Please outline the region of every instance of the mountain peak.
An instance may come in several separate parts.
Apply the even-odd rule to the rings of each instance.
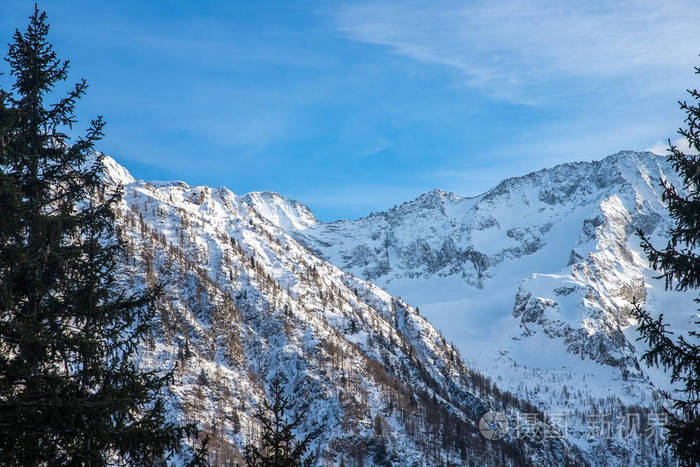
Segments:
[[[273,224],[285,230],[303,230],[318,223],[317,219],[308,207],[298,201],[288,199],[275,192],[269,191],[256,191],[242,196],[243,200],[250,205],[263,217]]]
[[[398,212],[413,211],[417,209],[425,209],[440,208],[447,202],[451,202],[458,201],[465,198],[458,196],[451,192],[447,192],[441,189],[434,189],[420,195],[414,199],[403,203],[388,210],[388,212]]]
[[[443,200],[447,199],[448,200],[456,200],[462,198],[458,196],[451,192],[447,192],[441,189],[434,189],[421,195],[417,199]]]
[[[120,184],[125,186],[135,182],[134,178],[126,168],[121,165],[114,159],[108,155],[100,154],[102,157],[102,163],[104,167],[104,171],[103,176],[106,183],[116,185]]]

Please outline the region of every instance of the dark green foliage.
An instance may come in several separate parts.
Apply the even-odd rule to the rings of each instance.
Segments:
[[[101,118],[92,121],[85,136],[71,142],[66,133],[75,122],[74,106],[88,87],[83,79],[53,105],[44,104],[57,84],[67,79],[68,62],[59,60],[47,39],[48,27],[45,14],[35,9],[25,33],[16,31],[6,59],[14,82],[10,90],[0,89],[0,465],[95,465],[118,464],[150,465],[161,463],[182,447],[183,437],[196,435],[195,426],[180,426],[167,419],[163,394],[173,375],[141,371],[133,359],[139,343],[149,334],[154,324],[157,289],[135,294],[127,293],[117,280],[118,256],[122,250],[115,231],[113,208],[119,199],[120,190],[107,191],[101,184],[102,158],[92,156],[95,142],[101,138],[104,124]],[[204,462],[204,447],[191,458],[193,464]]]
[[[304,403],[296,403],[284,395],[284,386],[287,382],[283,375],[277,375],[271,382],[269,391],[270,395],[269,400],[264,401],[263,405],[256,410],[255,416],[262,425],[262,435],[260,448],[250,444],[245,447],[246,466],[283,467],[313,466],[316,459],[314,455],[310,454],[304,457],[311,441],[318,435],[314,432],[310,433],[300,441],[296,440],[294,432],[304,420],[308,410],[308,405]]]
[[[667,395],[675,410],[669,413],[668,434],[667,440],[676,457],[685,465],[693,465],[700,460],[700,348],[698,341],[700,334],[696,329],[690,330],[687,338],[683,336],[672,337],[673,333],[667,330],[661,314],[656,320],[637,305],[634,312],[639,321],[640,339],[644,340],[651,348],[642,356],[648,364],[670,370],[672,382],[682,386],[672,395]],[[664,181],[663,186],[664,190],[663,197],[674,223],[667,245],[662,249],[656,249],[642,232],[638,232],[642,239],[642,245],[653,268],[662,274],[658,277],[666,280],[666,289],[681,291],[700,288],[700,210],[700,156],[685,153],[669,142],[670,146],[668,159],[683,180],[688,195],[681,194],[671,185]],[[695,151],[700,151],[700,105],[681,101],[680,105],[687,115],[685,121],[687,128],[680,129],[679,133],[688,140]],[[689,93],[696,102],[700,101],[700,92],[689,89]],[[694,326],[700,325],[700,321],[695,314]],[[696,68],[696,73],[700,75],[700,68]]]

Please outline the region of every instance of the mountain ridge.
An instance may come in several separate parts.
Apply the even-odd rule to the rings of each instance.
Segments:
[[[285,232],[262,218],[245,200],[225,188],[191,187],[184,183],[134,181],[123,186],[124,194],[117,211],[118,233],[125,246],[123,283],[134,290],[156,282],[164,285],[164,293],[158,304],[160,324],[158,334],[143,347],[139,364],[152,369],[168,368],[179,362],[168,399],[173,418],[197,422],[210,439],[212,463],[240,462],[244,444],[258,440],[261,431],[251,412],[265,396],[268,382],[278,373],[286,375],[288,392],[311,401],[311,413],[301,429],[321,433],[313,448],[326,465],[336,465],[342,460],[347,464],[401,465],[474,462],[519,464],[524,461],[566,463],[583,461],[581,451],[564,440],[505,440],[490,444],[478,432],[478,418],[492,406],[515,416],[529,405],[505,393],[492,391],[492,383],[482,375],[467,369],[455,350],[417,311],[401,300],[313,256]],[[105,177],[116,182],[129,180],[122,175]]]
[[[465,198],[435,190],[389,210],[362,219],[321,224],[291,233],[316,254],[421,306],[437,326],[454,320],[436,320],[436,315],[470,314],[460,308],[475,294],[484,297],[473,308],[493,310],[491,315],[479,314],[492,321],[496,315],[515,341],[534,334],[536,328],[548,336],[566,340],[565,350],[619,368],[623,378],[643,377],[633,343],[623,336],[631,324],[629,311],[633,299],[645,300],[650,271],[634,240],[635,227],[659,238],[670,224],[660,194],[661,179],[680,184],[664,157],[647,152],[622,151],[598,161],[568,163],[506,179],[477,197]],[[572,283],[585,293],[564,308],[557,302],[571,301],[558,291],[571,289]],[[447,337],[458,341],[459,335],[452,323]],[[557,282],[547,293],[541,288],[546,280]],[[497,295],[502,293],[511,297],[511,305]],[[469,354],[469,346],[461,345],[462,353]],[[494,307],[483,301],[502,302]],[[490,285],[495,281],[507,287]]]
[[[293,384],[327,400],[313,411],[316,422],[344,427],[342,432],[331,429],[316,446],[332,466],[348,445],[348,432],[363,440],[364,451],[353,452],[355,461],[391,465],[444,461],[457,463],[476,458],[488,463],[507,452],[510,461],[569,463],[639,462],[648,458],[664,464],[664,450],[652,455],[657,438],[641,445],[614,439],[617,455],[604,452],[607,439],[590,439],[583,425],[596,406],[618,416],[636,406],[656,411],[659,396],[638,364],[626,330],[620,329],[624,315],[608,307],[613,281],[605,275],[608,265],[595,258],[606,253],[605,243],[617,253],[626,253],[629,212],[623,212],[629,197],[605,198],[609,211],[577,216],[581,228],[562,230],[554,221],[559,213],[546,212],[553,197],[515,187],[527,177],[536,178],[539,171],[500,184],[478,197],[464,198],[436,189],[386,212],[353,221],[318,222],[307,207],[267,191],[238,196],[226,188],[192,187],[183,182],[127,182],[118,218],[129,249],[129,275],[135,286],[159,280],[168,283],[168,299],[162,304],[163,332],[145,361],[170,361],[191,353],[172,394],[173,414],[197,419],[223,444],[216,455],[239,456],[243,443],[258,436],[248,408],[265,394],[265,385],[275,370],[286,371]],[[431,289],[453,313],[472,294],[481,294],[482,301],[471,299],[469,310],[493,300],[491,284],[528,269],[527,260],[554,248],[565,259],[550,262],[553,267],[580,267],[580,274],[536,272],[510,285],[510,300],[501,298],[498,320],[483,314],[501,334],[495,338],[483,325],[467,336],[477,344],[452,346],[422,316],[434,317],[440,306],[413,301]],[[503,410],[517,421],[527,412],[542,415],[559,409],[577,421],[557,447],[542,439],[510,439],[503,445],[486,444],[475,425],[487,409]],[[534,224],[506,225],[503,205],[532,198],[546,209],[529,206]],[[343,256],[335,240],[354,232],[363,236],[368,257]],[[411,275],[392,275],[392,267],[407,259],[395,253],[403,241],[412,252]],[[583,300],[578,290],[599,294],[601,308],[569,307],[564,299]],[[522,358],[532,346],[546,348],[557,362]],[[552,244],[552,237],[577,234],[571,251]],[[413,398],[424,415],[416,420],[399,408]],[[394,296],[359,277],[367,272]],[[411,426],[428,427],[435,434],[419,437]],[[111,181],[129,181],[128,172],[117,170]],[[441,453],[427,447],[436,440],[449,446]],[[586,271],[606,286],[595,288],[587,280]],[[624,265],[638,267],[639,259],[631,252]],[[434,421],[428,414],[435,410],[451,422]],[[467,242],[485,238],[493,241],[477,248]],[[583,356],[583,362],[566,369],[574,360],[565,355]],[[457,441],[444,433],[459,425]],[[460,321],[452,319],[448,331],[460,330]],[[604,188],[620,179],[603,176]],[[577,395],[571,381],[584,378]],[[456,237],[433,239],[444,231],[452,232]],[[357,394],[393,394],[366,399]],[[372,253],[375,246],[384,247],[384,255]],[[497,231],[508,243],[498,245]],[[407,303],[420,304],[420,312]],[[573,190],[568,197],[583,195]]]

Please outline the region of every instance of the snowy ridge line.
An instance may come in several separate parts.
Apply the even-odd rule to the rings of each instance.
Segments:
[[[388,465],[463,464],[468,460],[485,464],[530,462],[575,463],[584,461],[578,449],[561,440],[523,440],[487,441],[478,433],[477,420],[488,408],[518,413],[537,409],[498,389],[484,375],[467,369],[458,353],[414,308],[376,287],[316,257],[283,230],[262,216],[248,201],[223,188],[190,187],[183,183],[133,181],[127,184],[119,212],[120,234],[127,245],[124,280],[136,288],[155,282],[167,285],[159,307],[162,328],[159,336],[145,347],[142,364],[162,368],[180,361],[170,401],[173,416],[197,421],[212,438],[213,456],[218,460],[239,460],[243,445],[259,436],[259,428],[251,416],[252,407],[264,398],[266,383],[277,371],[287,375],[289,391],[312,400],[312,412],[303,429],[309,431],[323,429],[315,447],[326,465],[365,463]]]
[[[659,388],[664,389],[668,377],[639,363],[640,351],[630,313],[633,299],[642,300],[649,310],[672,310],[671,323],[680,333],[688,327],[687,310],[694,309],[691,294],[679,295],[664,290],[641,252],[634,229],[641,228],[661,244],[670,222],[661,197],[663,179],[680,187],[678,178],[662,155],[624,151],[598,161],[568,163],[505,180],[477,197],[462,197],[436,189],[386,211],[358,219],[315,224],[288,232],[316,255],[413,303],[460,348],[472,367],[489,374],[503,388],[531,402],[544,412],[564,412],[581,421],[605,408],[615,418],[638,408],[651,412],[660,410]],[[587,452],[600,451],[603,442],[588,439],[585,433],[576,433],[569,438]],[[619,440],[622,447],[644,459],[647,454],[632,441]]]

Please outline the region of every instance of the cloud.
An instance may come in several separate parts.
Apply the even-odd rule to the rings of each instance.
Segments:
[[[542,0],[507,0],[498,2],[482,1],[465,3],[452,1],[422,2],[371,2],[343,6],[334,13],[337,28],[349,39],[388,47],[396,53],[422,62],[457,68],[464,75],[466,83],[508,100],[538,104],[544,99],[563,96],[553,84],[561,80],[573,83],[580,90],[592,91],[609,79],[617,80],[616,86],[632,90],[638,86],[643,93],[682,89],[686,86],[700,49],[697,26],[700,22],[700,2],[693,0],[648,1],[640,0],[624,0],[613,2],[566,2]],[[605,89],[616,90],[608,84]],[[571,88],[563,91],[572,94]]]
[[[682,151],[687,154],[698,154],[698,152],[695,148],[691,146],[689,141],[685,137],[680,137],[671,141],[673,145]],[[646,149],[648,151],[660,155],[667,155],[669,147],[668,141],[664,142],[658,140],[654,145]]]

